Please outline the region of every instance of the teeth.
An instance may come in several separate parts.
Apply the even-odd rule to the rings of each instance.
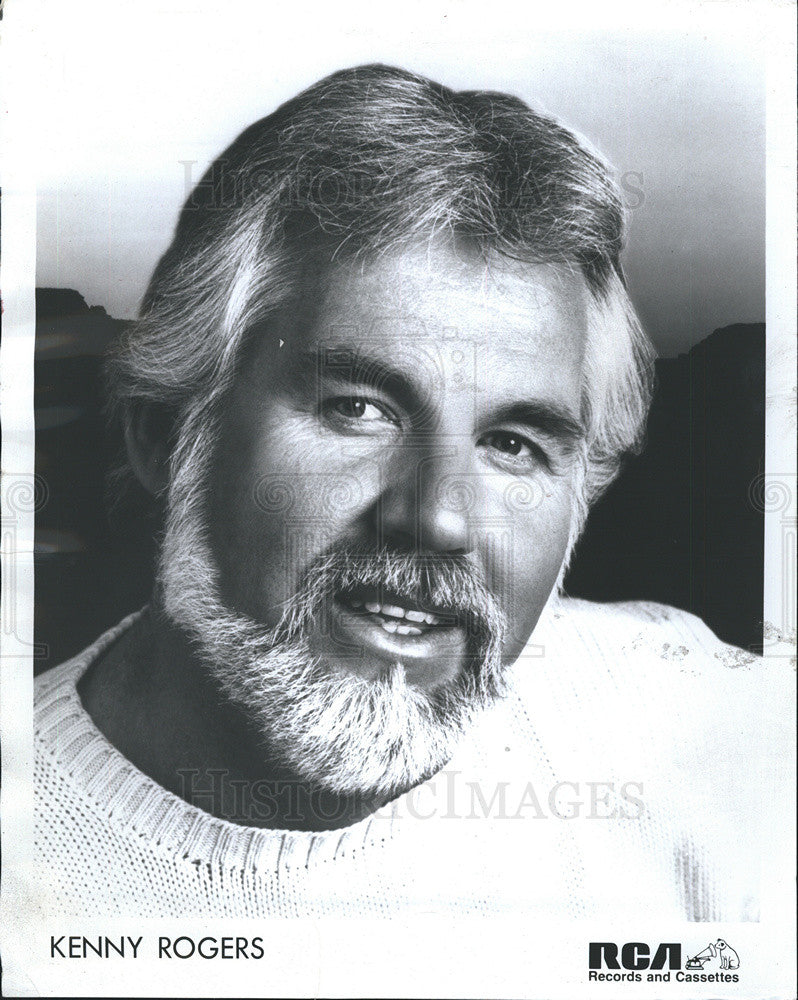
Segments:
[[[397,621],[388,619],[380,623],[382,628],[392,634],[409,635],[422,635],[422,630],[411,625],[403,624]]]
[[[396,628],[397,634],[406,635],[422,635],[422,630],[414,627],[410,625],[405,625],[399,624]]]
[[[406,609],[400,606],[380,603],[372,601],[366,601],[350,598],[347,603],[354,609],[364,608],[368,612],[374,614],[381,614],[390,618],[415,623],[433,625],[443,624],[444,619],[434,614],[416,610]],[[405,631],[410,626],[402,625],[402,634],[421,634],[421,630],[413,629]],[[396,624],[389,621],[383,626]],[[388,631],[397,631],[389,627]]]

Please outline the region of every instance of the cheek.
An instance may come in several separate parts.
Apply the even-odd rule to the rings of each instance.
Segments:
[[[230,606],[270,625],[278,620],[283,602],[295,592],[304,568],[324,548],[329,527],[310,515],[314,509],[313,496],[300,487],[301,479],[295,475],[290,478],[274,471],[246,481],[235,497],[231,496],[230,482],[220,485],[218,511],[213,534],[213,549],[220,572],[220,582],[223,599]]]
[[[288,595],[287,563],[286,554],[290,522],[300,521],[303,500],[290,466],[279,459],[286,451],[280,446],[279,435],[271,432],[269,414],[254,414],[240,405],[231,406],[215,457],[209,502],[211,544],[218,569],[221,594],[226,604],[259,620],[267,617],[267,609]]]
[[[263,579],[278,582],[282,575],[282,528],[280,519],[267,509],[264,501],[270,500],[275,507],[281,493],[276,483],[267,495],[262,488],[257,466],[244,459],[246,449],[225,447],[229,441],[222,444],[213,479],[210,508],[211,545],[218,569],[221,594],[224,604],[259,619],[271,600]]]
[[[231,606],[269,624],[276,624],[285,601],[293,595],[307,566],[336,542],[355,533],[357,523],[372,502],[381,476],[378,464],[331,447],[328,439],[312,434],[281,413],[253,429],[235,425],[223,436],[213,478],[212,497],[212,544],[219,570],[223,600]]]

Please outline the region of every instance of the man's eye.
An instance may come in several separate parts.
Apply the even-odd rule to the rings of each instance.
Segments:
[[[525,463],[542,462],[547,465],[546,455],[540,447],[522,435],[508,431],[496,431],[486,435],[482,439],[482,443],[509,458]]]
[[[363,397],[353,396],[349,397],[342,397],[331,402],[330,407],[334,412],[351,420],[366,423],[390,419],[383,408]]]

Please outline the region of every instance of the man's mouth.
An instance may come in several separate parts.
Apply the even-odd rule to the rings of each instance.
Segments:
[[[351,592],[337,595],[337,599],[347,610],[362,617],[392,634],[411,636],[420,636],[431,630],[455,626],[458,622],[457,617],[445,608],[434,607],[395,593],[390,593],[383,589],[362,587]]]
[[[429,606],[413,598],[381,588],[360,586],[352,590],[338,593],[333,603],[331,624],[333,629],[322,643],[326,657],[335,656],[349,669],[364,676],[376,676],[388,664],[403,663],[407,682],[431,688],[456,677],[462,668],[467,652],[467,629],[465,616],[443,607]]]

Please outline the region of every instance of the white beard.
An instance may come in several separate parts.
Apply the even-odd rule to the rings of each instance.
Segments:
[[[480,653],[478,664],[432,694],[407,683],[401,662],[394,664],[375,680],[337,670],[311,651],[308,635],[309,618],[319,607],[301,593],[278,625],[270,629],[224,605],[218,589],[218,569],[209,544],[203,507],[205,474],[212,442],[195,440],[173,481],[160,560],[159,580],[164,612],[191,637],[208,673],[226,698],[240,709],[262,738],[264,754],[313,787],[339,794],[389,798],[414,786],[444,767],[477,714],[502,694],[501,640],[505,625],[495,604],[485,610],[491,633]]]

